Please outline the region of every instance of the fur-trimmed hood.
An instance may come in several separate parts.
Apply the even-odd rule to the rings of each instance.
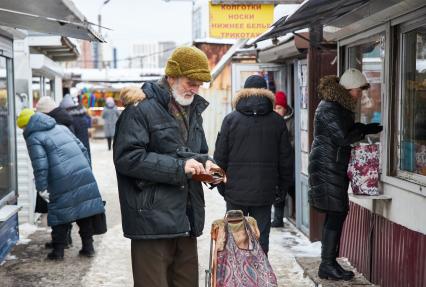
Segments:
[[[328,75],[321,78],[318,88],[318,92],[320,100],[324,100],[338,103],[345,108],[353,112],[356,107],[357,101],[352,98],[348,91],[343,86],[339,84],[339,77],[332,75]]]
[[[122,102],[125,107],[131,105],[136,105],[140,102],[144,100],[146,97],[145,93],[143,92],[142,88],[133,86],[129,86],[131,87],[126,87],[121,90],[120,94],[120,98]]]
[[[237,93],[233,102],[233,107],[238,111],[246,115],[256,116],[257,115],[264,115],[269,113],[273,111],[274,102],[275,98],[274,94],[270,91],[265,89],[249,88],[241,90]]]

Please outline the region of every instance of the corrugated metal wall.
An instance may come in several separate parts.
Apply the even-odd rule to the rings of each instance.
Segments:
[[[410,230],[400,225],[391,222],[380,216],[373,214],[366,209],[352,203],[351,202],[350,213],[345,224],[342,239],[340,256],[347,257],[356,268],[368,277],[374,283],[384,287],[426,287],[426,235]],[[372,244],[371,275],[370,272],[369,258],[370,242],[369,232],[371,226],[374,226],[372,236]]]

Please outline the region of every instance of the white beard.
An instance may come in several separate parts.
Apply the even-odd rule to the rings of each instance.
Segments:
[[[192,97],[188,99],[187,99],[182,95],[174,88],[172,88],[172,94],[177,103],[182,106],[190,106],[193,101],[194,97],[192,94]]]

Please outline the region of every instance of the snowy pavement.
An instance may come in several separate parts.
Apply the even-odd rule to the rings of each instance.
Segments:
[[[51,263],[45,259],[47,252],[42,245],[50,239],[50,229],[43,223],[39,226],[25,225],[21,226],[21,241],[0,268],[1,287],[60,286],[77,286],[92,287],[101,286],[116,287],[133,286],[130,252],[130,240],[123,237],[121,226],[121,218],[115,172],[112,160],[112,152],[106,150],[106,142],[98,140],[91,142],[93,169],[103,197],[106,201],[108,232],[95,238],[96,256],[91,259],[81,258],[77,255],[81,245],[79,238],[77,225],[73,229],[74,246],[65,251],[65,261]],[[294,287],[314,286],[313,282],[303,276],[303,271],[293,258],[297,256],[319,256],[320,244],[316,243],[311,244],[300,232],[287,222],[285,228],[272,229],[270,239],[270,248],[269,259],[278,278],[279,286]],[[205,189],[206,205],[206,224],[203,235],[198,239],[200,283],[199,287],[204,286],[205,270],[208,266],[210,246],[210,225],[215,219],[222,218],[225,212],[225,203],[217,191]]]

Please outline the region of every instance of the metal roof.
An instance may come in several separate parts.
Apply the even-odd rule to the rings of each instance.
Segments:
[[[31,31],[35,31],[57,35],[67,36],[69,37],[92,41],[105,42],[103,38],[95,31],[91,28],[91,24],[87,20],[77,9],[71,0],[45,0],[41,1],[27,0],[0,0],[0,25],[23,29]]]
[[[305,0],[298,9],[288,16],[282,18],[272,25],[272,29],[263,34],[254,41],[253,44],[264,40],[281,36],[289,32],[291,32],[315,25],[323,25],[344,15],[358,9],[370,1],[371,0],[332,0],[334,1],[326,0]]]
[[[38,53],[43,54],[49,58],[53,60],[58,62],[63,61],[72,61],[77,59],[80,53],[76,44],[72,42],[69,38],[61,36],[40,35],[38,36],[29,36],[28,41],[31,53]]]

